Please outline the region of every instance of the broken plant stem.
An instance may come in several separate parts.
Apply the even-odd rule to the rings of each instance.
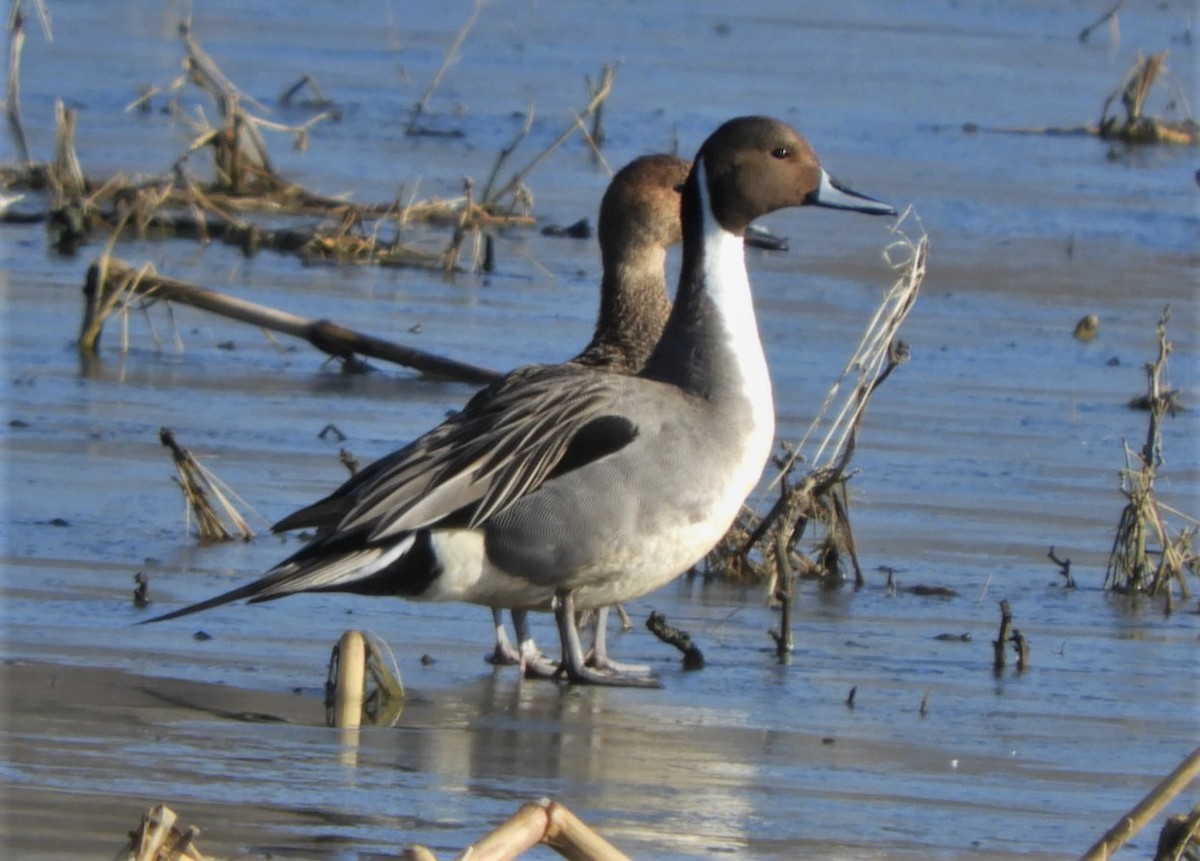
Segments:
[[[415,107],[412,117],[405,133],[410,136],[425,133],[418,124],[441,80],[457,57],[458,52],[486,3],[486,0],[476,0],[466,20],[448,48],[441,64],[419,102]]]
[[[1017,657],[1016,668],[1018,672],[1022,672],[1028,668],[1029,664],[1029,656],[1030,650],[1028,641],[1018,629],[1013,629],[1010,640],[1013,644]]]
[[[1108,23],[1114,46],[1119,42],[1119,26],[1117,20],[1117,14],[1128,0],[1119,0],[1116,4],[1092,23],[1081,30],[1078,38],[1080,42],[1084,43],[1088,41],[1093,31]]]
[[[55,155],[49,174],[55,193],[55,205],[59,207],[74,203],[78,203],[85,193],[87,183],[74,144],[76,112],[66,107],[60,98],[55,103],[56,124]]]
[[[789,539],[782,524],[776,532],[775,554],[776,568],[776,580],[774,594],[781,606],[779,632],[771,632],[776,644],[776,655],[782,661],[787,661],[794,648],[792,629],[792,608],[795,583],[795,575],[789,560]]]
[[[683,654],[683,669],[690,671],[702,669],[706,664],[702,652],[694,643],[689,633],[669,624],[662,613],[656,611],[651,613],[646,622],[647,629],[663,642],[676,648]]]
[[[573,116],[571,121],[554,142],[537,155],[523,168],[517,171],[501,188],[484,198],[482,202],[485,205],[494,205],[496,201],[515,191],[529,174],[546,158],[554,152],[574,134],[580,129],[580,119],[589,117],[609,95],[615,80],[615,74],[610,66],[605,66],[606,71],[584,110]]]
[[[1001,622],[997,639],[993,640],[994,656],[994,661],[993,665],[994,671],[999,672],[1003,670],[1006,664],[1006,651],[1010,636],[1012,621],[1012,613],[1008,600],[1001,600],[999,604],[1001,615]]]
[[[499,151],[491,172],[482,190],[481,198],[485,203],[493,199],[492,190],[504,165],[512,154],[528,135],[532,127],[535,114],[534,104],[529,103],[526,108],[523,124],[510,143]]]
[[[604,102],[600,102],[592,115],[592,127],[589,137],[589,141],[598,157],[603,161],[604,157],[600,156],[599,148],[606,141],[606,135],[603,125],[603,114]],[[590,77],[585,78],[589,93],[594,96],[605,84],[606,80],[612,73],[611,67],[606,63],[602,68],[599,82],[594,85]]]

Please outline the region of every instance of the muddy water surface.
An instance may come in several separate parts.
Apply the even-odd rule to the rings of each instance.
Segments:
[[[345,108],[341,122],[316,126],[305,153],[270,138],[280,170],[311,189],[365,200],[458,193],[463,174],[483,178],[531,100],[538,111],[526,158],[557,135],[604,62],[621,62],[606,116],[610,164],[674,145],[689,154],[722,119],[754,111],[784,116],[807,133],[833,173],[861,190],[916,209],[934,247],[924,292],[904,331],[913,356],[876,394],[856,458],[853,523],[870,584],[863,591],[803,589],[792,664],[776,664],[766,630],[777,622],[758,591],[682,580],[629,607],[637,621],[656,608],[696,637],[710,666],[691,674],[642,629],[615,639],[620,657],[653,663],[664,691],[561,690],[482,663],[491,633],[483,609],[313,595],[140,629],[130,597],[134,572],[148,572],[155,609],[170,609],[248,580],[297,546],[294,539],[198,548],[189,537],[158,428],[169,426],[270,523],[340,482],[339,443],[317,436],[332,421],[360,459],[386,453],[461,404],[472,389],[390,368],[348,378],[311,351],[184,308],[109,325],[98,361],[82,363],[74,351],[84,270],[99,244],[66,259],[49,252],[41,226],[0,228],[4,482],[4,837],[14,857],[91,857],[114,850],[147,804],[164,800],[204,829],[203,849],[222,857],[390,858],[416,840],[448,857],[537,796],[558,798],[635,858],[855,858],[1066,857],[1079,854],[1183,757],[1199,738],[1196,604],[1130,607],[1101,593],[1104,560],[1123,500],[1115,490],[1124,439],[1140,445],[1146,418],[1124,406],[1142,388],[1160,311],[1172,304],[1172,380],[1194,404],[1197,364],[1195,151],[1116,151],[1085,137],[962,133],[961,126],[1076,126],[1092,120],[1136,53],[1169,47],[1183,83],[1194,66],[1194,4],[1135,5],[1121,14],[1121,44],[1079,45],[1075,35],[1102,10],[1095,4],[961,2],[762,4],[736,14],[724,4],[489,4],[431,104],[430,124],[464,131],[462,139],[406,139],[407,120],[469,5],[209,3],[195,14],[195,34],[245,92],[266,102],[307,71]],[[504,236],[495,274],[447,282],[423,272],[300,266],[295,260],[183,243],[121,243],[118,255],[246,298],[497,368],[569,356],[589,337],[600,268],[593,242],[548,239],[531,230]],[[144,83],[166,85],[179,73],[178,3],[53,3],[54,43],[29,30],[21,102],[35,153],[50,157],[54,98],[79,109],[78,151],[89,173],[165,173],[189,140],[184,121],[122,112]],[[749,254],[785,440],[799,437],[892,278],[879,253],[892,239],[882,221],[804,210],[771,216],[767,226],[793,240],[789,254]],[[329,648],[346,627],[370,628],[390,641],[411,694],[397,725],[347,739],[325,728],[320,688]],[[593,216],[608,175],[573,141],[529,178],[539,219],[562,224]],[[1196,412],[1183,412],[1165,427],[1169,501],[1194,514],[1200,483]],[[1003,597],[1034,648],[1030,670],[993,675],[990,650]],[[954,599],[888,593],[880,566],[893,567],[900,584],[952,587]],[[1071,559],[1079,589],[1066,592],[1045,555],[1050,546]],[[1076,319],[1089,311],[1101,317],[1100,337],[1086,345],[1069,337]],[[1158,823],[1134,841],[1129,857],[1150,855]],[[412,241],[440,249],[445,233],[416,231]],[[309,114],[275,110],[284,123]]]

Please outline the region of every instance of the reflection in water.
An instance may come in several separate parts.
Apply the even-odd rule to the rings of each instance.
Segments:
[[[520,680],[514,672],[495,671],[474,684],[439,693],[434,701],[409,702],[398,733],[370,736],[370,766],[386,764],[400,772],[435,777],[426,789],[438,794],[440,814],[469,821],[481,795],[502,802],[519,802],[547,795],[566,804],[585,818],[602,814],[606,836],[620,844],[620,838],[651,839],[658,847],[686,850],[744,847],[744,828],[752,820],[748,787],[754,782],[763,750],[736,751],[727,732],[679,723],[668,711],[650,701],[634,706],[604,689],[564,690],[549,682]],[[673,823],[665,834],[662,821]]]

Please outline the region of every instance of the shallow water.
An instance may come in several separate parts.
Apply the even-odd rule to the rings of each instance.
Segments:
[[[311,351],[181,307],[174,311],[181,351],[161,311],[129,319],[129,352],[110,322],[99,361],[83,364],[74,351],[84,271],[99,244],[70,259],[50,253],[41,226],[0,228],[0,278],[4,299],[4,657],[131,671],[130,698],[55,689],[53,716],[9,702],[5,741],[6,837],[27,858],[111,851],[148,802],[164,800],[203,828],[205,851],[343,859],[389,857],[414,840],[448,855],[542,794],[559,799],[635,858],[1062,857],[1080,853],[1197,744],[1196,600],[1168,616],[1150,602],[1131,608],[1102,594],[1104,560],[1123,500],[1115,490],[1123,439],[1139,445],[1146,419],[1124,405],[1142,390],[1159,312],[1171,303],[1172,381],[1194,405],[1197,364],[1196,151],[1115,151],[1089,138],[962,133],[961,126],[1072,126],[1090,122],[1137,52],[1172,47],[1171,66],[1187,85],[1195,4],[1169,3],[1122,12],[1120,44],[1079,45],[1075,35],[1103,9],[1041,2],[993,3],[938,3],[760,4],[748,15],[719,4],[490,4],[432,102],[430,124],[463,129],[462,140],[405,138],[406,121],[470,4],[411,10],[398,4],[204,4],[193,25],[203,45],[246,92],[266,102],[307,71],[346,109],[342,122],[316,126],[306,153],[270,139],[279,169],[312,190],[378,201],[400,193],[456,194],[465,173],[481,179],[533,100],[539,115],[523,158],[555,138],[604,62],[621,62],[606,116],[610,165],[677,142],[687,154],[725,117],[764,111],[796,122],[837,175],[860,190],[917,210],[934,249],[923,294],[903,332],[913,356],[875,395],[855,460],[853,527],[870,585],[859,593],[803,587],[792,664],[777,665],[766,632],[776,621],[758,592],[683,580],[628,607],[636,621],[655,608],[696,637],[710,666],[691,674],[642,629],[616,639],[618,656],[654,664],[664,691],[561,690],[485,666],[488,615],[480,609],[313,595],[141,629],[129,599],[134,571],[148,571],[156,610],[179,606],[255,576],[296,544],[263,537],[249,544],[195,547],[157,430],[167,425],[262,515],[262,527],[340,482],[339,444],[317,436],[332,421],[360,459],[386,453],[458,406],[472,390],[390,368],[347,378]],[[600,267],[593,244],[513,231],[500,242],[497,272],[450,283],[417,271],[299,266],[293,259],[176,242],[120,244],[122,258],[308,317],[321,317],[496,369],[572,355],[590,334]],[[177,3],[53,3],[54,43],[31,28],[23,62],[23,112],[35,153],[50,156],[54,97],[79,109],[78,151],[89,173],[167,171],[189,135],[165,116],[122,113],[142,83],[165,84],[178,74]],[[749,255],[785,439],[798,439],[892,277],[879,252],[892,240],[883,221],[794,211],[767,219],[793,250]],[[325,727],[320,689],[328,650],[347,626],[375,630],[392,644],[411,695],[396,728],[364,730],[353,746]],[[608,175],[573,141],[530,177],[540,220],[562,224],[593,215]],[[1196,412],[1167,422],[1167,499],[1194,514],[1200,506]],[[992,675],[990,647],[1003,597],[1034,648],[1030,670]],[[27,799],[64,804],[95,832],[71,845]],[[879,566],[892,566],[900,583],[951,586],[956,599],[888,595]],[[1078,590],[1063,591],[1046,551],[1071,557]],[[1101,317],[1101,336],[1084,346],[1069,334],[1087,312]],[[254,707],[221,708],[237,687],[258,691]],[[1159,824],[1134,839],[1129,855],[1150,855]],[[971,633],[970,643],[935,640],[939,633]],[[439,249],[443,232],[416,236]],[[249,710],[286,720],[247,720]]]

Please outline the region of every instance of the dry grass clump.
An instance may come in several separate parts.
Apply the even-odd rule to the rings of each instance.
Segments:
[[[176,825],[178,817],[172,809],[162,804],[155,804],[144,814],[138,828],[130,832],[130,841],[116,857],[125,861],[208,861],[207,857],[193,844],[200,830],[191,825],[184,831]]]
[[[1155,144],[1196,145],[1200,140],[1200,127],[1186,110],[1186,102],[1182,92],[1178,87],[1168,106],[1184,111],[1186,115],[1177,121],[1146,115],[1146,104],[1155,83],[1166,69],[1166,61],[1169,51],[1165,49],[1149,56],[1139,55],[1116,90],[1105,99],[1098,127],[1098,134],[1102,138],[1137,144]]]
[[[797,575],[840,583],[850,565],[858,585],[863,583],[849,518],[848,472],[870,396],[907,357],[907,346],[896,336],[917,298],[926,270],[929,237],[924,232],[914,241],[897,226],[893,230],[898,237],[885,252],[899,276],[885,294],[858,347],[831,388],[805,436],[795,445],[784,445],[775,465],[780,469],[771,486],[778,489],[779,497],[765,517],[746,507],[731,529],[706,559],[707,572],[735,580],[765,582],[783,610],[782,628],[775,636],[781,653],[790,649],[790,611],[793,581]],[[807,555],[797,547],[810,526],[818,533]],[[822,441],[811,447],[818,429],[830,422]],[[809,465],[802,476],[796,476],[801,461]]]
[[[1185,574],[1190,571],[1194,576],[1200,573],[1200,558],[1194,545],[1200,521],[1168,505],[1159,498],[1155,485],[1164,463],[1161,429],[1163,420],[1177,408],[1177,395],[1166,382],[1167,363],[1172,347],[1166,336],[1170,313],[1169,307],[1164,310],[1157,327],[1159,347],[1155,361],[1147,364],[1148,393],[1137,401],[1148,411],[1148,425],[1145,443],[1136,452],[1125,443],[1126,466],[1121,470],[1120,488],[1127,501],[1119,520],[1106,571],[1105,588],[1114,592],[1166,597],[1169,603],[1175,587],[1184,599],[1190,592]]]
[[[177,471],[177,481],[184,495],[189,523],[194,522],[197,536],[201,541],[228,541],[237,538],[247,542],[256,536],[229,497],[237,497],[213,472],[205,467],[185,448],[178,443],[171,428],[161,428],[160,442],[171,451],[172,459]]]

